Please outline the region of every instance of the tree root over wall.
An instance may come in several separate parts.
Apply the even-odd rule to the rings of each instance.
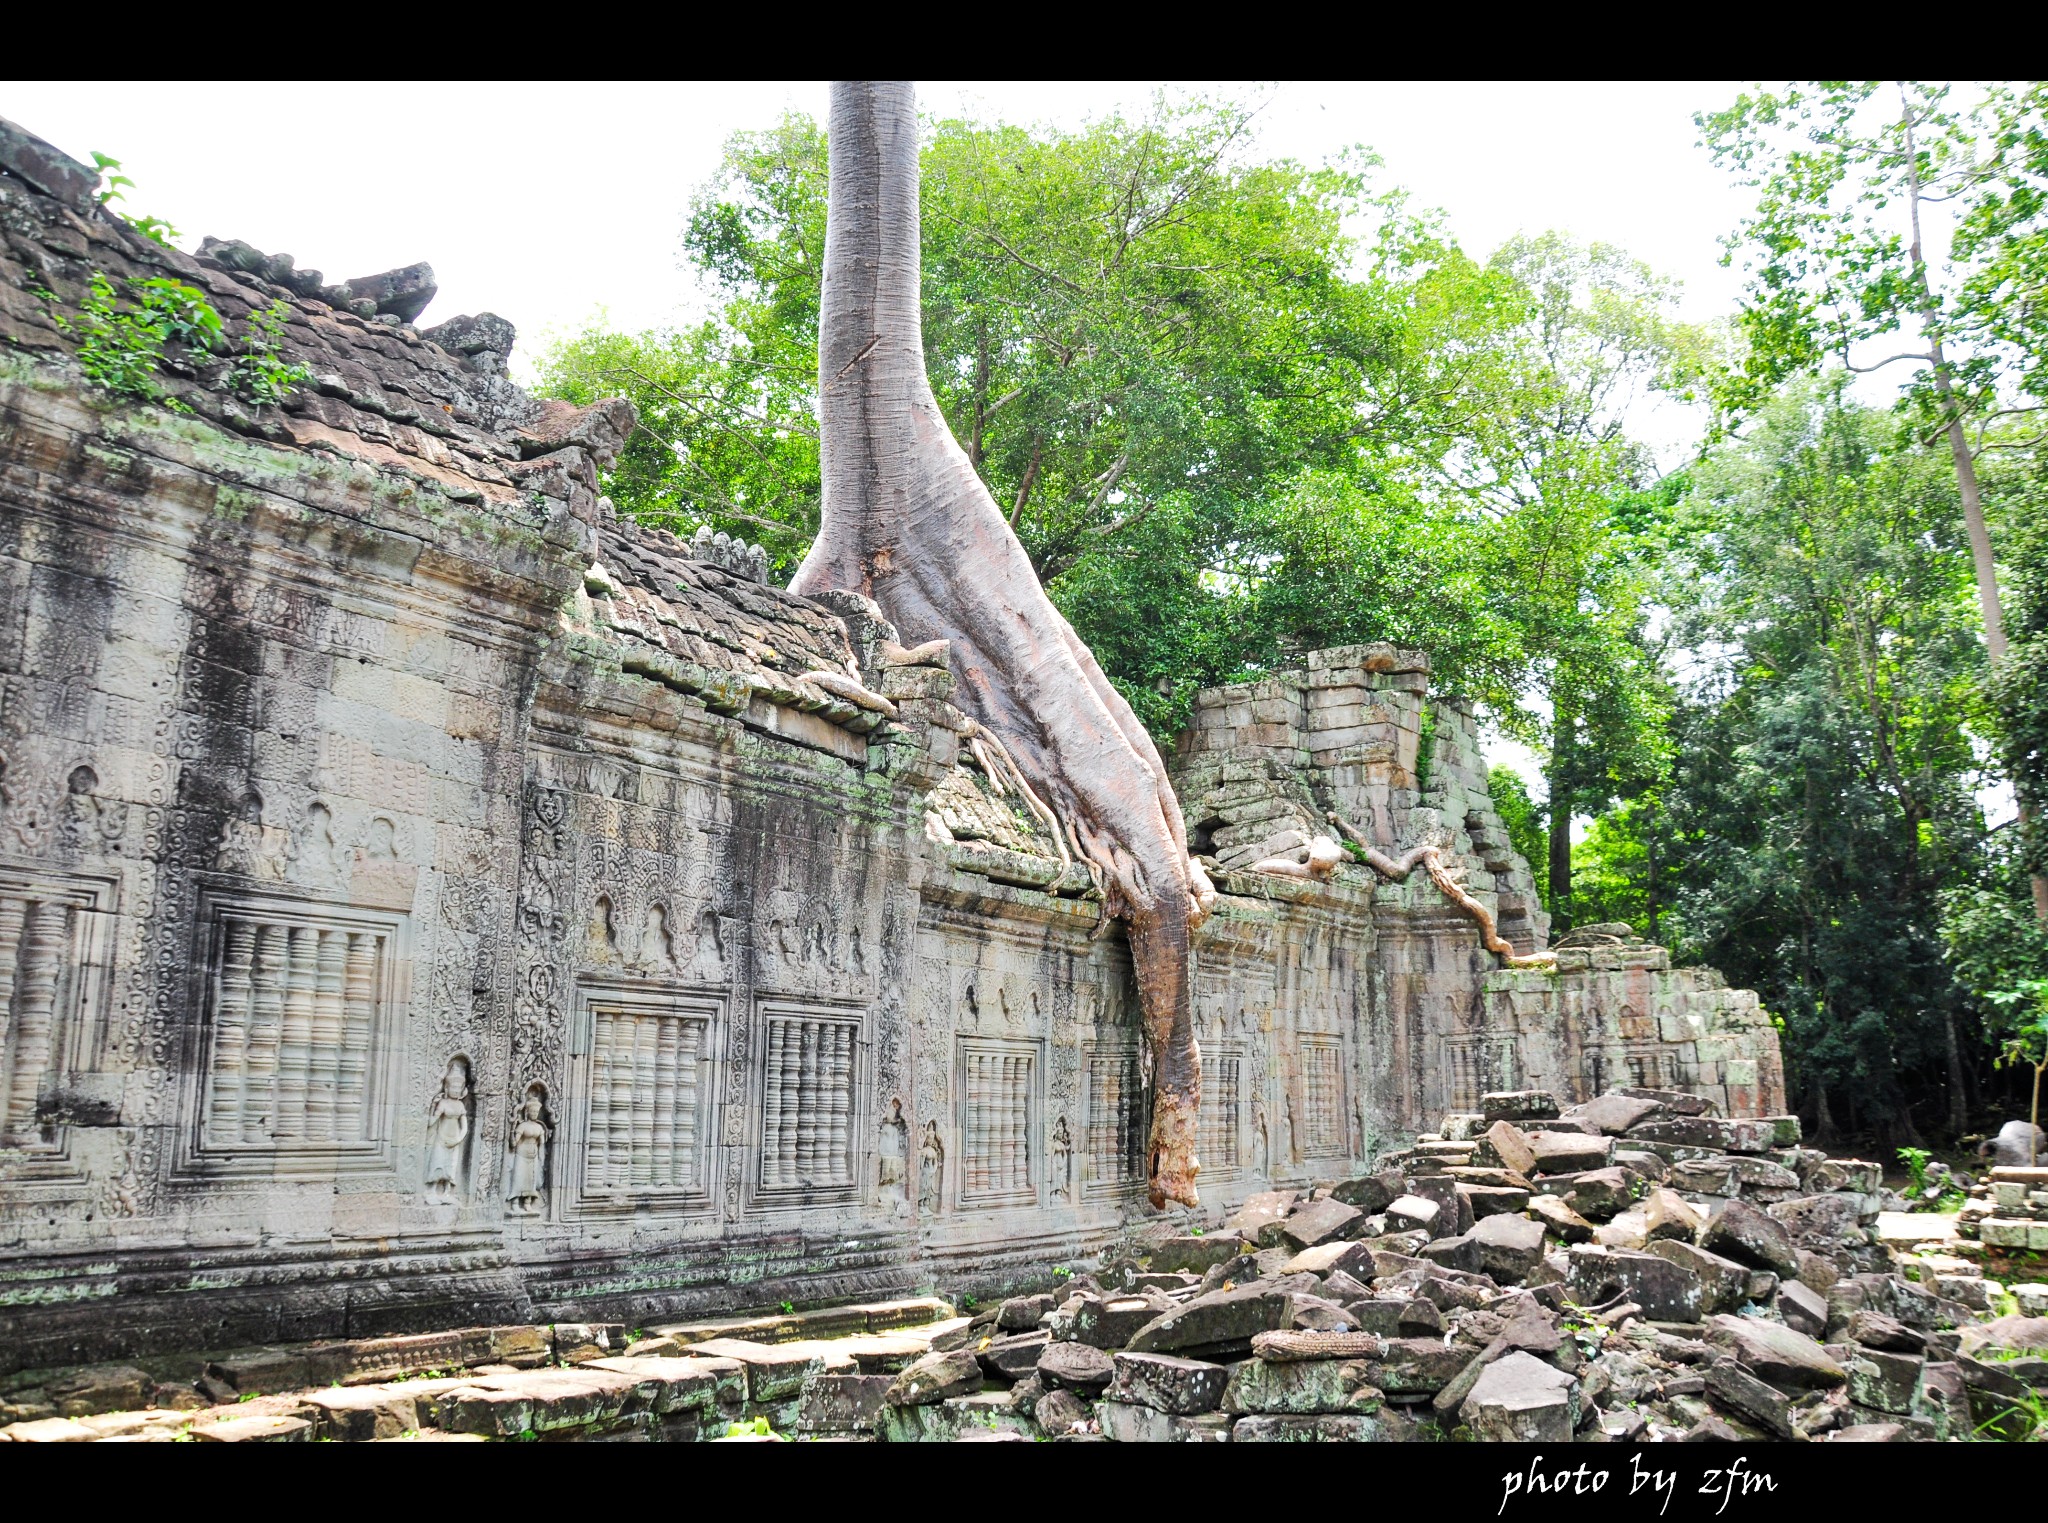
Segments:
[[[954,701],[979,724],[969,743],[988,776],[1015,786],[1060,843],[1087,863],[1104,895],[1105,912],[1126,922],[1135,969],[1154,1093],[1149,1173],[1151,1202],[1197,1205],[1195,1141],[1201,1076],[1191,1014],[1191,934],[1214,894],[1189,858],[1181,811],[1153,741],[1070,626],[1046,598],[1027,554],[953,437],[929,387],[921,336],[917,122],[912,88],[903,83],[837,83],[830,99],[828,208],[820,323],[821,531],[791,585],[799,595],[846,590],[873,599],[907,643],[946,640],[958,685]]]

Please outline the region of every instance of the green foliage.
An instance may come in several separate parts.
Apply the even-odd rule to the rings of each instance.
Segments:
[[[1931,1152],[1921,1148],[1908,1147],[1898,1149],[1897,1154],[1908,1173],[1913,1194],[1917,1197],[1927,1188],[1926,1171],[1927,1165],[1933,1156]]]
[[[95,197],[98,204],[114,215],[120,216],[139,232],[163,246],[171,248],[182,234],[166,220],[148,215],[137,217],[120,212],[111,203],[125,198],[124,190],[135,188],[132,179],[117,172],[121,167],[120,161],[95,150],[92,156],[103,182]]]
[[[1539,807],[1530,797],[1526,781],[1513,769],[1503,765],[1495,765],[1490,769],[1488,781],[1489,791],[1496,810],[1506,825],[1514,850],[1532,864],[1540,864],[1547,860],[1547,836]]]
[[[774,1437],[774,1431],[766,1416],[758,1416],[751,1420],[742,1422],[738,1421],[728,1423],[725,1437],[743,1437],[747,1436]]]
[[[76,333],[80,341],[77,359],[88,380],[120,396],[179,405],[167,397],[156,377],[167,344],[177,343],[197,351],[209,351],[221,341],[221,319],[201,290],[166,276],[129,282],[130,300],[122,302],[111,279],[96,269],[76,320],[59,317],[58,323]]]
[[[275,300],[263,309],[252,311],[244,327],[242,350],[229,366],[226,381],[229,388],[257,406],[281,404],[297,386],[311,380],[311,370],[303,364],[285,362],[279,354],[290,308],[283,300]]]
[[[1880,416],[1847,404],[1834,385],[1794,384],[1764,409],[1750,438],[1721,446],[1702,462],[1674,520],[1662,594],[1692,665],[1670,727],[1676,761],[1662,797],[1671,867],[1682,884],[1673,907],[1677,945],[1757,991],[1786,1020],[1788,1073],[1803,1104],[1823,1109],[1829,1099],[1886,1141],[1916,1141],[1908,1100],[1946,1085],[1945,1022],[1966,1010],[1935,928],[1941,889],[1969,882],[1981,862],[1982,822],[1973,794],[1983,769],[1969,734],[1985,665],[1948,460],[1897,439]]]

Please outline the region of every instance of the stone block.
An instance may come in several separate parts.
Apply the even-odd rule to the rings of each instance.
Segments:
[[[1305,1250],[1344,1236],[1363,1214],[1358,1209],[1332,1197],[1325,1197],[1297,1207],[1280,1223],[1280,1232],[1284,1241],[1298,1250]]]
[[[755,1402],[770,1401],[798,1394],[807,1376],[822,1369],[822,1358],[815,1343],[764,1344],[742,1339],[717,1338],[692,1345],[693,1355],[735,1359],[747,1369],[748,1399]]]
[[[818,1374],[805,1384],[796,1425],[798,1433],[871,1432],[884,1403],[884,1396],[891,1381],[886,1375]]]
[[[1569,1244],[1591,1241],[1593,1234],[1593,1225],[1571,1208],[1562,1197],[1550,1195],[1535,1195],[1530,1198],[1528,1209],[1532,1217],[1562,1242]]]
[[[1258,1283],[1230,1290],[1207,1293],[1156,1317],[1129,1337],[1127,1345],[1132,1352],[1178,1353],[1186,1357],[1207,1357],[1249,1352],[1252,1337],[1259,1332],[1287,1327],[1292,1311],[1291,1296]]]
[[[1658,1254],[1607,1249],[1593,1244],[1566,1250],[1566,1276],[1572,1298],[1583,1305],[1598,1305],[1621,1296],[1641,1307],[1644,1315],[1652,1321],[1697,1322],[1702,1318],[1702,1288],[1698,1277],[1688,1268]]]
[[[1709,1365],[1704,1378],[1707,1394],[1717,1405],[1780,1439],[1791,1440],[1797,1438],[1789,1398],[1731,1360],[1722,1360]]]
[[[1781,1324],[1758,1318],[1719,1314],[1709,1318],[1704,1338],[1710,1345],[1731,1353],[1740,1364],[1767,1383],[1782,1389],[1827,1389],[1845,1384],[1848,1374],[1814,1339]]]
[[[1477,1222],[1466,1238],[1477,1244],[1480,1269],[1504,1285],[1519,1284],[1544,1256],[1544,1223],[1517,1215],[1491,1215]]]
[[[1485,1368],[1459,1409],[1459,1417],[1477,1439],[1485,1441],[1562,1444],[1571,1442],[1578,1415],[1578,1399],[1573,1377],[1527,1353],[1519,1351],[1509,1353]]]
[[[1787,1278],[1796,1278],[1799,1268],[1796,1244],[1782,1223],[1738,1198],[1727,1202],[1700,1234],[1700,1245],[1735,1261],[1771,1271]]]
[[[1286,1274],[1309,1273],[1324,1276],[1339,1274],[1353,1275],[1368,1280],[1373,1277],[1372,1250],[1365,1243],[1339,1241],[1323,1243],[1295,1255],[1286,1262],[1281,1271]]]
[[[306,1395],[306,1405],[314,1415],[315,1438],[344,1442],[362,1442],[394,1437],[421,1427],[414,1401],[402,1386],[379,1386],[373,1385],[315,1391]]]
[[[1221,1401],[1231,1371],[1224,1366],[1166,1355],[1125,1352],[1115,1355],[1113,1381],[1107,1394],[1110,1401],[1149,1407],[1170,1415],[1191,1416],[1214,1410]]]
[[[1555,1095],[1541,1090],[1491,1092],[1481,1096],[1480,1111],[1487,1122],[1504,1120],[1512,1122],[1539,1121],[1557,1118],[1560,1114],[1560,1107]]]
[[[1099,1393],[1111,1380],[1114,1368],[1111,1353],[1079,1342],[1061,1342],[1048,1345],[1035,1361],[1040,1379],[1049,1387],[1069,1389],[1092,1396]]]
[[[974,1354],[965,1349],[941,1353],[934,1353],[914,1362],[892,1380],[884,1395],[885,1404],[894,1407],[934,1405],[951,1397],[979,1392],[983,1383],[983,1372]]]
[[[1230,1418],[1225,1414],[1213,1412],[1197,1415],[1172,1415],[1147,1405],[1106,1399],[1097,1409],[1103,1437],[1118,1442],[1162,1443],[1167,1442],[1200,1443],[1229,1441],[1232,1433]]]
[[[190,1431],[194,1441],[228,1443],[267,1442],[305,1442],[313,1438],[313,1424],[306,1419],[282,1414],[264,1414],[230,1419],[208,1424],[194,1424]]]
[[[1150,1263],[1154,1271],[1202,1273],[1216,1264],[1226,1262],[1246,1250],[1246,1241],[1230,1233],[1219,1232],[1200,1236],[1184,1235],[1167,1239],[1152,1251]]]
[[[1526,1134],[1533,1159],[1531,1171],[1535,1176],[1596,1170],[1610,1165],[1615,1145],[1611,1136],[1540,1130]]]
[[[1374,1416],[1354,1415],[1294,1416],[1258,1415],[1239,1418],[1231,1428],[1232,1442],[1377,1442],[1385,1432],[1382,1420]]]
[[[1324,1359],[1275,1361],[1254,1357],[1232,1366],[1221,1399],[1222,1410],[1234,1414],[1263,1413],[1300,1415],[1322,1413],[1369,1412],[1379,1409],[1382,1393],[1370,1383],[1371,1367],[1366,1361]]]
[[[1680,1266],[1698,1278],[1701,1290],[1700,1311],[1705,1315],[1738,1309],[1748,1296],[1749,1268],[1686,1242],[1674,1239],[1660,1239],[1648,1244],[1646,1251]]]

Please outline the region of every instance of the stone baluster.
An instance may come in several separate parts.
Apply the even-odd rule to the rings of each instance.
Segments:
[[[307,1136],[317,1141],[333,1141],[337,1136],[339,1074],[344,1027],[344,999],[346,934],[335,929],[318,932],[310,1045],[310,1069],[307,1094]]]
[[[651,1146],[653,1184],[662,1189],[674,1188],[678,1165],[675,1154],[675,1116],[678,1073],[678,1050],[683,1022],[664,1018],[657,1023]]]
[[[289,931],[282,1029],[278,1056],[276,1112],[272,1127],[279,1138],[300,1138],[305,1135],[317,956],[317,930],[306,926],[295,926]]]
[[[369,1056],[375,1007],[379,937],[365,931],[348,934],[342,998],[343,1024],[336,1095],[337,1134],[348,1140],[366,1140],[370,1134],[367,1098]]]
[[[634,1022],[634,1057],[629,1136],[631,1184],[644,1189],[654,1182],[656,1165],[652,1143],[655,1123],[656,1069],[660,1029],[664,1023],[659,1017],[646,1016]]]
[[[853,1176],[851,1137],[851,1052],[853,1028],[844,1024],[827,1028],[831,1039],[831,1058],[826,1091],[828,1111],[828,1152],[826,1173],[831,1184],[840,1185],[851,1183]]]
[[[784,1122],[781,1085],[787,1022],[770,1021],[767,1030],[768,1049],[764,1084],[763,1183],[767,1188],[779,1187],[785,1183],[781,1162],[781,1135]]]
[[[69,920],[69,908],[60,902],[40,902],[29,908],[19,956],[18,986],[14,1003],[13,1058],[8,1080],[5,1133],[19,1142],[33,1142],[42,1136],[36,1119],[39,1089],[56,1047],[56,1001]]]
[[[703,1028],[698,1021],[687,1021],[681,1025],[677,1080],[675,1088],[675,1148],[676,1166],[674,1182],[678,1188],[690,1188],[696,1184],[697,1137],[696,1133],[700,1043]]]
[[[802,1059],[798,1079],[799,1107],[797,1142],[797,1181],[807,1186],[815,1182],[818,1170],[819,1073],[820,1025],[815,1021],[805,1021],[802,1026]]]
[[[284,1013],[287,936],[284,926],[263,923],[257,930],[255,959],[252,965],[249,1036],[241,1118],[242,1141],[246,1144],[264,1144],[272,1139],[271,1114],[274,1107]]]
[[[800,1022],[787,1022],[781,1075],[781,1092],[782,1131],[780,1142],[779,1176],[783,1184],[793,1186],[801,1183],[798,1168],[799,1119],[803,1102],[800,1081],[801,1077],[803,1032]]]
[[[232,1145],[240,1143],[250,1025],[251,975],[257,928],[248,920],[232,919],[227,922],[216,998],[207,1128],[208,1139]]]

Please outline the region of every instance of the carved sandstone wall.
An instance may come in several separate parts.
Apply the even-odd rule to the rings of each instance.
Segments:
[[[180,1343],[217,1346],[494,1321],[693,1313],[986,1281],[1094,1252],[1141,1218],[1146,1081],[1124,944],[1034,818],[973,763],[942,666],[883,668],[871,609],[790,597],[740,547],[681,541],[616,520],[595,490],[631,409],[537,403],[502,378],[511,327],[488,314],[418,331],[419,277],[335,287],[239,244],[196,258],[151,243],[93,206],[91,174],[0,123],[0,1362],[33,1367]],[[1438,830],[1519,946],[1543,941],[1531,883],[1487,809],[1468,713],[1440,704],[1427,792],[1415,787],[1425,664],[1378,648],[1318,656],[1309,673],[1209,696],[1179,764],[1191,825],[1226,894],[1197,943],[1204,1200],[1354,1171],[1500,1075],[1597,1088],[1574,1036],[1672,1002],[1618,974],[1496,975],[1467,921],[1423,880],[1392,887],[1353,867],[1320,884],[1231,871],[1288,811],[1340,806],[1393,846]],[[234,331],[254,308],[285,304],[285,354],[313,375],[281,408],[237,401],[208,355],[169,353],[171,409],[116,403],[80,375],[76,325],[95,270],[118,282],[167,274],[205,288]],[[1780,1104],[1697,1038],[1733,1106]],[[886,696],[854,702],[805,675],[824,670]]]

